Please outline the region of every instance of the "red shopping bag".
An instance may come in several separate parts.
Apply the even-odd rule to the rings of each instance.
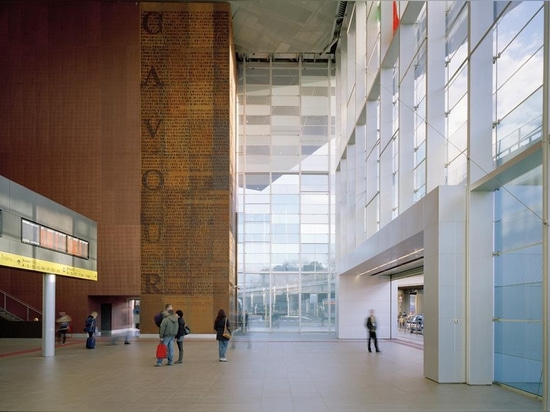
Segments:
[[[164,344],[163,343],[159,343],[156,350],[156,357],[162,359],[162,358],[166,358],[167,354],[167,346]]]

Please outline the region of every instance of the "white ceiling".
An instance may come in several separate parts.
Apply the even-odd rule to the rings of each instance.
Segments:
[[[327,58],[332,57],[327,52],[334,51],[346,6],[351,1],[329,0],[236,0],[232,1],[224,0],[171,0],[180,3],[211,3],[215,2],[230,3],[232,10],[235,49],[238,55],[254,56],[258,58],[276,54],[313,54],[319,57]],[[156,2],[164,2],[167,0],[146,0]]]
[[[237,53],[246,54],[255,54],[315,53],[321,55],[331,48],[338,26],[342,19],[337,19],[346,3],[334,0],[305,1],[301,0],[237,0],[230,2],[232,9],[234,37],[234,41]]]

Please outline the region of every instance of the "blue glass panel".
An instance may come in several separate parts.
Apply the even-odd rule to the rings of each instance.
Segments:
[[[494,265],[494,316],[496,320],[494,324],[494,377],[495,381],[538,395],[542,395],[542,357],[543,335],[542,320],[543,312],[542,279],[542,239],[543,227],[540,214],[542,202],[541,169],[540,167],[519,177],[506,186],[499,189],[494,196],[494,236],[495,252]]]

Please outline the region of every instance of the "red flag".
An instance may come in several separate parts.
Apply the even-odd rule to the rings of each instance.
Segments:
[[[393,3],[393,31],[395,32],[399,25],[399,18],[397,6],[397,2],[394,0]]]

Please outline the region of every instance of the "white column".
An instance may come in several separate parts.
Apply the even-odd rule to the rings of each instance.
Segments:
[[[465,188],[461,186],[441,186],[424,197],[424,322],[424,376],[439,383],[465,383],[465,355],[466,351],[465,326],[465,247]]]
[[[467,319],[466,330],[467,351],[466,366],[466,383],[471,384],[491,384],[493,380],[493,326],[492,322],[493,310],[493,238],[493,192],[469,192],[467,209],[466,264],[467,269],[466,300]],[[470,2],[470,39],[469,46],[471,51],[468,74],[469,80],[468,95],[469,101],[468,162],[468,185],[476,181],[492,170],[493,166],[492,151],[492,104],[493,39],[491,35],[486,35],[488,28],[492,21],[493,9],[493,2]]]
[[[543,411],[550,411],[550,328],[549,324],[550,320],[550,281],[549,277],[550,265],[550,236],[549,232],[550,206],[550,155],[549,142],[550,128],[549,124],[550,120],[550,11],[550,5],[545,2],[544,9],[544,64],[545,66],[543,82],[543,120],[542,141],[543,163],[543,217],[544,221],[543,240],[543,283],[543,375],[542,379],[543,391]]]
[[[377,133],[377,101],[368,101],[366,105],[366,155],[368,155],[366,162],[366,180],[365,184],[366,198],[366,206],[379,191],[379,174],[378,170],[379,164],[379,156],[376,147],[378,138]],[[366,239],[375,234],[378,229],[376,222],[375,212],[365,213],[366,227],[366,231],[365,235]],[[375,200],[373,205],[370,205],[366,210],[377,210],[380,201]]]
[[[445,125],[445,14],[446,2],[430,1],[425,3],[427,8],[427,68],[426,72],[427,88],[427,121],[426,156],[427,165],[426,172],[426,194],[438,186],[445,184],[446,171],[445,166],[447,155],[446,150]]]
[[[398,282],[390,278],[390,299],[389,306],[390,304],[389,313],[389,322],[390,338],[398,338],[398,321],[397,323],[398,315]]]
[[[399,211],[402,212],[408,208],[413,204],[414,192],[414,123],[415,112],[414,107],[414,70],[410,67],[405,76],[404,68],[412,66],[411,62],[417,49],[415,26],[410,24],[401,24],[399,31],[399,57],[400,77],[399,100],[399,201]]]
[[[43,313],[42,336],[42,355],[46,357],[53,356],[55,355],[55,311],[56,275],[52,274],[43,274]]]
[[[467,312],[466,339],[467,356],[466,363],[467,372],[466,383],[473,385],[478,384],[487,385],[492,383],[494,374],[493,333],[493,294],[494,290],[493,279],[493,267],[492,246],[493,222],[492,218],[493,206],[492,192],[470,192],[468,201],[467,236],[467,261],[466,308]]]
[[[392,149],[392,112],[393,108],[392,103],[393,73],[393,69],[381,69],[380,72],[380,127],[380,146],[381,150],[380,155],[380,181],[379,185],[380,189],[380,228],[392,221],[392,205],[393,183],[392,169],[393,164]]]

